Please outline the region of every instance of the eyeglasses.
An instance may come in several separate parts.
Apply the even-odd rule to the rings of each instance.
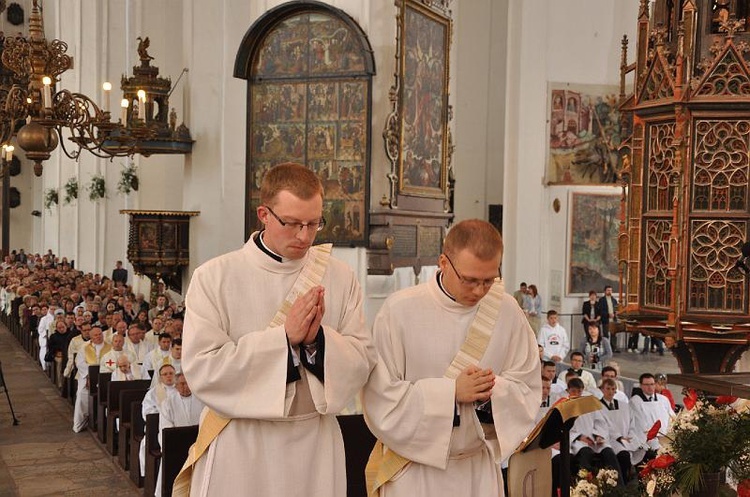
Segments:
[[[297,232],[301,232],[305,228],[311,229],[317,232],[319,232],[323,230],[327,221],[322,217],[316,222],[301,223],[299,222],[290,222],[282,220],[270,207],[263,205],[273,216],[279,223],[283,227],[291,231]]]
[[[455,266],[450,259],[447,254],[443,254],[446,258],[454,271],[460,282],[467,287],[473,289],[477,288],[481,285],[485,289],[491,287],[497,278],[496,277],[489,279],[484,279],[464,278],[457,270]]]

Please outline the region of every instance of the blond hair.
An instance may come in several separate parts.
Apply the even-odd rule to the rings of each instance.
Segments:
[[[447,256],[452,256],[465,249],[472,253],[478,259],[486,261],[495,257],[503,251],[503,243],[501,235],[493,225],[485,221],[478,219],[470,219],[459,222],[450,229],[445,239],[444,244],[443,251]]]
[[[277,165],[266,172],[263,178],[260,191],[260,199],[262,204],[267,205],[272,204],[279,192],[286,190],[303,200],[308,200],[317,195],[323,196],[323,189],[321,181],[313,171],[300,164],[290,162]]]

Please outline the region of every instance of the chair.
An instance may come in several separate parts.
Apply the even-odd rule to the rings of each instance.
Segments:
[[[159,414],[148,414],[145,421],[146,425],[145,437],[146,439],[146,457],[144,485],[144,497],[153,497],[155,489],[159,466],[162,454],[160,445],[158,440],[159,430]]]
[[[337,417],[338,422],[341,429],[345,451],[347,482],[347,497],[361,497],[367,495],[365,477],[365,468],[370,454],[375,444],[376,439],[367,426],[362,415],[343,415]]]
[[[131,456],[130,446],[132,434],[132,405],[136,402],[140,404],[146,393],[147,389],[138,389],[134,390],[125,390],[120,393],[120,399],[119,403],[120,409],[120,423],[118,437],[118,461],[121,467],[127,471],[133,463]],[[140,419],[141,415],[139,411],[136,416]]]
[[[172,488],[174,481],[187,458],[189,448],[196,441],[198,432],[198,425],[191,425],[193,426],[166,428],[162,431],[162,490],[161,495],[167,496],[172,494]]]
[[[97,418],[96,414],[98,402],[98,387],[100,367],[99,365],[89,365],[89,402],[88,409],[89,429],[93,432],[97,432]]]
[[[98,390],[97,419],[97,436],[100,442],[106,443],[106,412],[107,406],[109,385],[111,382],[112,373],[100,373],[99,376]]]
[[[107,450],[113,456],[118,455],[117,421],[120,416],[120,393],[126,390],[143,390],[145,396],[145,392],[149,387],[152,380],[134,380],[132,381],[110,381],[107,397],[106,432],[105,438]]]
[[[144,437],[145,427],[145,421],[142,415],[142,401],[134,401],[130,406],[131,418],[130,439],[129,474],[130,478],[139,488],[143,486],[143,479],[140,472],[140,445],[141,441]]]

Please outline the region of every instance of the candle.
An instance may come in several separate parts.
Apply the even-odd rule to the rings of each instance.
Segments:
[[[29,124],[31,121],[31,113],[32,99],[29,97],[27,97],[26,102],[27,102],[27,106],[26,110],[27,114],[26,119],[26,124]]]
[[[10,145],[9,145],[5,147],[5,158],[8,162],[12,161],[13,157],[14,146]]]
[[[122,99],[121,102],[121,122],[123,126],[127,126],[127,122],[128,120],[127,118],[128,114],[129,100],[127,99]]]
[[[43,104],[45,108],[51,108],[52,104],[51,83],[51,78],[47,76],[42,78],[43,86]]]
[[[138,119],[145,121],[146,117],[146,92],[142,89],[137,92],[139,101],[138,114]]]
[[[104,94],[104,111],[109,113],[110,109],[110,92],[112,88],[112,86],[110,82],[104,82],[102,86],[102,87]]]

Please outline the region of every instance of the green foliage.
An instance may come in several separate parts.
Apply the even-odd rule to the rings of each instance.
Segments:
[[[57,189],[50,188],[45,191],[44,202],[45,208],[49,210],[55,205],[57,205],[59,200],[58,193]]]
[[[95,174],[92,178],[87,188],[89,195],[89,199],[94,202],[107,197],[107,194],[105,180],[103,176],[99,174]]]
[[[78,179],[75,177],[71,177],[64,186],[65,193],[64,200],[64,204],[69,204],[73,201],[78,198],[78,192],[79,188]]]

